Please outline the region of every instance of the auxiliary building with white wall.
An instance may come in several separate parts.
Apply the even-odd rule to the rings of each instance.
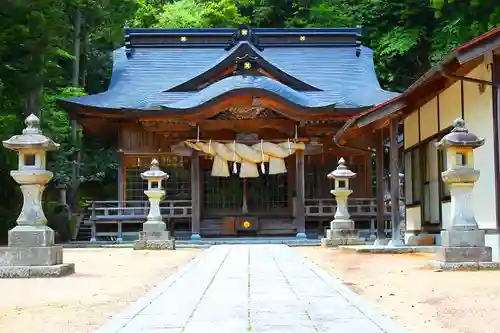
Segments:
[[[404,189],[406,210],[406,240],[419,235],[434,235],[436,244],[440,242],[439,233],[449,225],[450,207],[450,193],[441,178],[441,172],[447,169],[445,154],[436,148],[436,143],[451,130],[453,121],[458,118],[463,118],[469,131],[486,140],[484,145],[474,151],[474,166],[480,173],[480,177],[474,188],[472,204],[480,228],[486,230],[486,245],[493,247],[493,259],[500,259],[500,158],[499,154],[500,136],[499,132],[500,110],[499,102],[500,72],[500,28],[497,28],[455,49],[440,62],[420,78],[401,95],[358,116],[351,126],[350,131],[382,131],[393,121],[397,120],[404,127],[404,150],[400,165],[405,175]]]

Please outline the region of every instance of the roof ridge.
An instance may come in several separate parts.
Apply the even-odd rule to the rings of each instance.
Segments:
[[[266,47],[319,47],[355,47],[358,57],[361,51],[362,27],[350,28],[252,28],[247,25],[241,25],[237,28],[180,28],[170,29],[148,28],[125,28],[125,50],[127,57],[131,57],[135,48],[153,48],[170,47],[185,48],[189,47],[206,48],[222,47],[230,49],[240,41],[248,41],[261,51]]]
[[[177,36],[181,34],[186,35],[217,35],[215,34],[230,36],[236,32],[239,28],[142,28],[124,27],[125,35],[140,35],[144,36],[161,35],[172,35]],[[361,36],[362,32],[362,27],[343,27],[321,28],[314,28],[250,28],[253,32],[259,35],[272,34],[311,34],[334,35],[346,35]]]

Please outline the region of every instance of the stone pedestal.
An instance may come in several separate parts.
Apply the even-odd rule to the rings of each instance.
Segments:
[[[484,230],[445,230],[441,232],[441,246],[436,249],[436,255],[435,260],[431,261],[430,265],[437,268],[453,270],[466,269],[487,269],[500,268],[500,262],[492,262],[492,248],[485,246],[485,234]]]
[[[385,239],[380,239],[378,238],[374,241],[373,246],[378,247],[384,246],[388,245],[389,240],[384,238]]]
[[[8,232],[8,247],[0,248],[0,278],[56,277],[67,275],[75,272],[74,263],[63,263],[63,248],[54,244],[55,232],[47,225],[47,220],[43,211],[41,199],[46,185],[53,176],[52,172],[46,170],[46,151],[58,149],[58,145],[42,134],[39,128],[39,120],[35,115],[30,115],[25,122],[27,126],[21,135],[14,136],[3,143],[6,148],[17,151],[19,155],[19,163],[18,170],[11,171],[11,175],[20,186],[23,196],[23,206],[17,221],[17,226]]]
[[[331,222],[331,229],[327,230],[326,237],[321,239],[321,245],[329,247],[331,246],[348,245],[365,245],[365,239],[359,238],[358,233],[354,228],[354,221],[339,221],[338,225],[336,220]]]
[[[461,230],[451,229],[441,231],[441,246],[446,247],[461,247],[459,246],[468,247],[485,247],[485,231],[477,229],[475,230]]]
[[[54,239],[55,233],[51,228],[45,225],[18,225],[8,232],[8,247],[0,248],[0,278],[17,278],[40,277],[58,277],[74,273],[75,269],[74,264],[70,263],[63,263],[63,247],[54,244]],[[24,208],[25,212],[29,212],[29,208]]]
[[[134,249],[137,250],[149,249],[170,250],[175,250],[175,240],[170,237],[170,232],[166,230],[166,224],[161,221],[148,221],[143,224],[143,232],[140,233],[139,241],[134,244]]]
[[[140,237],[138,241],[134,245],[134,250],[174,250],[176,249],[175,245],[175,241],[172,237],[171,239],[168,231],[165,231],[157,233],[148,233],[144,231],[140,233]]]

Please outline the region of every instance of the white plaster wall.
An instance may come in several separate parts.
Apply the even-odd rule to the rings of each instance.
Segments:
[[[461,83],[462,82],[458,81],[441,93],[439,97],[439,116],[440,130],[443,130],[452,126],[453,121],[459,117],[461,117]]]
[[[419,120],[418,111],[414,111],[404,119],[404,145],[405,149],[406,149],[415,145],[419,142]]]
[[[430,101],[428,102],[420,108],[420,140],[422,141],[433,135],[439,131],[438,124],[438,115],[437,110],[438,108],[437,97],[435,97]]]
[[[492,259],[495,260],[500,260],[500,235],[498,234],[489,234],[485,235],[485,245],[491,247],[492,249]]]
[[[480,171],[480,179],[476,184],[473,191],[473,202],[476,218],[481,229],[491,229],[496,227],[496,213],[494,163],[494,141],[492,115],[492,96],[491,87],[488,86],[484,87],[484,92],[480,92],[478,83],[464,82],[464,120],[469,131],[487,140],[482,147],[475,149],[474,154],[474,167]],[[484,65],[480,65],[467,76],[483,79],[488,79],[491,75]]]
[[[406,216],[405,214],[406,222],[406,229],[410,231],[420,231],[421,229],[421,206],[415,206],[413,207],[407,207],[406,210]]]

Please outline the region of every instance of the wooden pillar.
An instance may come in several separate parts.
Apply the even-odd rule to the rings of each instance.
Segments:
[[[493,143],[494,147],[494,161],[495,187],[496,209],[496,226],[497,232],[500,232],[500,90],[497,86],[492,86],[493,115],[493,130],[495,139]],[[493,55],[492,74],[492,82],[495,84],[500,84],[500,55]]]
[[[91,228],[91,237],[90,241],[91,243],[96,242],[96,222],[94,221],[92,221]]]
[[[384,190],[384,141],[383,130],[380,130],[378,134],[376,149],[376,192],[377,214],[377,236],[376,245],[385,245],[385,219]]]
[[[191,226],[192,232],[191,239],[200,239],[200,213],[201,215],[200,207],[201,209],[200,201],[201,197],[200,192],[200,172],[199,153],[193,150],[191,157],[191,193],[192,211]]]
[[[301,238],[306,238],[305,229],[305,179],[304,172],[305,174],[304,159],[304,150],[297,150],[296,153],[296,198],[295,202],[296,204],[295,219],[295,223],[297,231],[296,237]]]
[[[122,222],[120,221],[118,221],[117,230],[117,237],[116,242],[119,243],[123,242],[122,233],[123,233]]]
[[[365,176],[364,193],[363,197],[368,198],[372,198],[373,194],[373,181],[372,177],[373,173],[373,166],[372,159],[373,157],[371,153],[367,154],[364,160],[365,166]]]
[[[125,187],[124,189],[125,181],[125,160],[124,155],[121,151],[119,154],[119,159],[118,174],[117,178],[118,186],[118,191],[117,196],[118,194],[119,207],[122,207],[125,199]]]
[[[390,177],[391,199],[391,216],[392,234],[392,238],[389,244],[395,246],[403,244],[401,239],[400,226],[401,219],[400,212],[400,190],[399,167],[399,149],[397,141],[399,123],[398,119],[390,119]]]

